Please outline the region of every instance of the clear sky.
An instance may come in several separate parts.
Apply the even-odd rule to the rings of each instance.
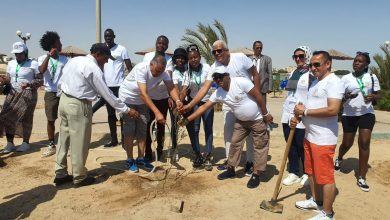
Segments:
[[[273,60],[273,66],[279,68],[295,65],[291,57],[293,51],[297,46],[306,45],[315,50],[334,48],[352,56],[358,51],[367,51],[372,55],[380,52],[379,45],[390,39],[390,0],[373,0],[369,1],[355,0],[324,0],[320,1],[310,0],[291,1],[285,0],[262,1],[258,0],[162,0],[158,1],[150,0],[102,0],[102,32],[107,28],[112,28],[116,35],[116,42],[125,46],[128,50],[133,63],[141,61],[142,57],[133,53],[142,49],[153,46],[157,35],[165,34],[170,40],[169,49],[173,51],[177,46],[182,44],[181,40],[186,28],[195,29],[198,22],[211,24],[215,18],[223,23],[228,34],[229,48],[244,47],[251,47],[254,40],[262,40],[264,45],[263,54],[269,55]],[[0,52],[11,56],[10,52],[13,43],[19,40],[15,33],[18,30],[32,33],[32,38],[27,42],[30,52],[30,56],[36,57],[45,53],[39,46],[39,40],[43,33],[48,30],[57,31],[60,35],[63,46],[74,45],[88,51],[91,44],[95,42],[95,0],[1,0]],[[334,67],[338,69],[352,69],[350,61],[334,61]]]

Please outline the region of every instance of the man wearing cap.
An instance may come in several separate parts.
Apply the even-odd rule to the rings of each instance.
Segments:
[[[96,180],[92,177],[87,175],[87,170],[85,166],[91,138],[92,118],[92,101],[96,99],[98,94],[102,97],[121,114],[127,114],[131,117],[138,118],[139,114],[136,110],[130,109],[112,93],[104,82],[101,67],[107,62],[109,58],[114,59],[111,55],[110,50],[107,46],[101,43],[92,45],[91,54],[71,59],[64,68],[62,77],[60,81],[59,86],[62,91],[59,107],[59,114],[61,119],[60,130],[60,144],[56,154],[56,176],[54,182],[57,186],[73,180],[75,187],[78,187],[92,184]],[[70,147],[71,154],[73,177],[67,174],[67,155]]]
[[[150,111],[150,116],[147,127],[149,128],[152,122],[155,118],[163,116],[165,118],[166,118],[169,107],[172,107],[173,103],[169,103],[169,95],[165,85],[162,81],[156,88],[156,92],[149,95],[152,101],[157,108],[161,115],[158,116],[154,114],[154,111]],[[165,35],[161,35],[157,37],[155,44],[155,51],[147,53],[144,57],[143,62],[149,62],[157,55],[161,55],[165,58],[166,62],[166,66],[165,71],[171,76],[173,69],[172,59],[171,56],[165,53],[168,48],[169,44],[169,40]],[[158,159],[161,157],[163,149],[163,144],[165,133],[164,128],[165,130],[165,125],[158,122],[157,127],[157,147]],[[152,161],[151,137],[149,132],[147,132],[146,146],[145,153],[145,157]]]
[[[225,42],[221,40],[218,40],[213,43],[213,54],[216,62],[211,67],[211,72],[228,72],[231,78],[238,77],[242,77],[250,80],[259,91],[261,90],[260,77],[255,67],[250,59],[242,53],[234,53],[230,54],[229,50]],[[228,105],[224,104],[223,106],[224,120],[224,136],[226,155],[228,158],[232,135],[233,131],[233,126],[236,119],[232,111]],[[204,85],[190,103],[184,106],[181,110],[183,112],[187,112],[206,95],[212,84],[212,81],[206,81]],[[253,165],[253,141],[250,136],[246,141],[247,142],[246,146],[247,150],[246,157],[247,155],[247,162],[245,167],[246,175],[251,176]],[[217,168],[221,171],[226,170],[226,160],[225,163]]]
[[[236,119],[233,124],[232,129],[233,130],[228,158],[226,171],[218,175],[218,180],[223,180],[235,177],[235,169],[239,164],[243,143],[248,135],[252,133],[254,143],[253,164],[253,172],[250,179],[247,184],[247,188],[256,188],[260,183],[260,173],[265,171],[267,162],[269,134],[266,128],[266,123],[272,122],[273,118],[268,112],[259,91],[250,80],[244,77],[230,77],[228,72],[215,72],[213,75],[213,81],[219,85],[219,88],[211,95],[210,99],[186,119],[179,122],[180,125],[185,125],[189,122],[202,115],[208,109],[212,107],[217,102],[221,102],[230,108]]]
[[[111,54],[116,60],[109,59],[107,63],[104,66],[104,79],[106,84],[116,97],[118,97],[119,86],[123,82],[124,78],[124,63],[130,73],[132,66],[127,50],[124,46],[114,43],[115,35],[113,29],[106,29],[104,33],[105,44],[110,48]],[[111,139],[108,143],[104,144],[104,147],[112,147],[118,145],[117,130],[116,123],[117,117],[116,119],[115,109],[109,105],[106,105],[108,116],[108,122],[110,131]],[[98,102],[95,103],[92,109],[94,113],[101,107],[106,103],[104,99],[100,98]]]

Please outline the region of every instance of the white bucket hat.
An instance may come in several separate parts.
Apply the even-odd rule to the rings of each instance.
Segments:
[[[13,50],[10,52],[14,54],[16,53],[20,53],[24,52],[28,50],[27,46],[24,43],[20,42],[15,42],[13,45]]]

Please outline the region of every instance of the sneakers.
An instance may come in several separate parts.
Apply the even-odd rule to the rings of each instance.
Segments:
[[[4,154],[9,153],[16,150],[16,149],[15,145],[11,142],[7,142],[7,143],[2,152]]]
[[[307,174],[303,174],[301,178],[300,185],[305,186],[311,185],[310,184],[309,178]]]
[[[126,160],[126,165],[129,171],[133,173],[137,173],[139,171],[138,168],[136,161],[133,159],[130,159]]]
[[[253,173],[250,178],[247,184],[247,187],[250,188],[255,188],[259,186],[260,184],[260,179],[259,175]]]
[[[226,170],[227,168],[227,160],[225,160],[221,166],[220,164],[217,168],[217,170],[222,172]]]
[[[287,177],[282,181],[283,185],[289,186],[296,183],[300,183],[301,182],[301,178],[296,175],[293,173],[289,173]]]
[[[142,166],[146,169],[151,170],[155,167],[145,158],[137,158],[136,161],[136,165]]]
[[[326,213],[322,210],[320,213],[313,217],[307,220],[333,220],[336,219],[332,216],[334,216],[334,212],[331,213],[333,214],[328,214]]]
[[[201,154],[200,153],[196,153],[196,156],[194,160],[193,161],[193,165],[192,163],[193,168],[200,168],[202,166],[203,162],[203,158]]]
[[[364,180],[360,175],[357,181],[357,184],[361,190],[365,192],[369,192],[370,189],[366,182],[365,178]]]
[[[54,180],[54,184],[57,186],[59,186],[69,182],[72,182],[73,181],[73,177],[72,175],[68,175],[62,178],[57,178],[57,176]]]
[[[48,157],[55,154],[56,152],[56,147],[54,143],[55,142],[50,142],[47,149],[42,153],[42,158],[47,157]]]
[[[18,147],[16,151],[19,152],[25,152],[29,150],[30,149],[30,145],[28,143],[24,142],[23,142],[19,148]]]
[[[247,161],[245,167],[245,176],[250,176],[248,177],[252,176],[253,170],[253,162],[251,162]]]
[[[206,171],[211,171],[213,169],[211,161],[211,153],[205,153],[204,156],[205,160],[204,161],[204,167]]]
[[[304,210],[319,210],[319,205],[314,201],[313,197],[312,197],[307,200],[301,201],[296,202],[295,205],[298,208]]]
[[[343,160],[338,158],[337,157],[334,163],[334,169],[337,171],[339,171],[341,166],[341,164]]]
[[[235,176],[235,170],[232,168],[227,168],[226,171],[225,171],[217,176],[218,180],[226,180],[224,179],[234,178]]]

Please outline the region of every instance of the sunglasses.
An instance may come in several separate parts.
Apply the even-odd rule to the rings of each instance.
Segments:
[[[317,68],[321,66],[321,63],[317,62],[315,63],[311,63],[308,65],[310,69],[311,68],[313,67]]]
[[[305,57],[305,55],[304,54],[301,54],[297,55],[292,55],[292,57],[294,60],[298,58],[300,59],[304,59]]]
[[[196,45],[192,44],[194,45],[189,45],[187,48],[187,52],[194,51],[199,52],[199,50],[197,46],[198,45]]]
[[[356,55],[364,55],[369,56],[369,53],[367,52],[363,52],[360,51],[356,52]]]
[[[218,53],[219,54],[223,53],[222,52],[226,50],[227,49],[215,49],[217,50],[212,50],[212,54],[215,55]]]
[[[222,80],[224,78],[225,74],[215,74],[211,77],[213,77],[213,81]]]

